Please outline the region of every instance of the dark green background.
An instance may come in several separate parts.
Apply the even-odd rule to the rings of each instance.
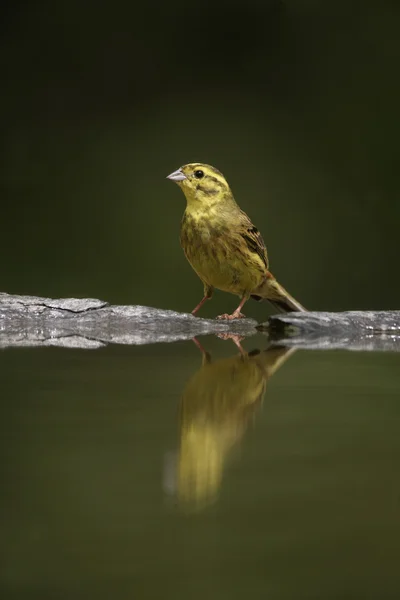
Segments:
[[[0,58],[1,64],[0,124],[3,132],[0,179],[2,208],[1,289],[8,292],[56,296],[92,296],[118,303],[138,303],[182,310],[191,309],[201,297],[202,287],[183,257],[178,241],[179,223],[184,207],[183,194],[164,177],[184,163],[196,160],[214,164],[226,175],[239,202],[261,230],[269,248],[272,271],[303,304],[314,309],[386,309],[399,307],[400,285],[397,273],[399,218],[399,105],[400,11],[398,1],[320,2],[309,0],[195,3],[180,2],[140,5],[119,0],[104,3],[70,1],[17,3],[2,6]],[[220,294],[202,315],[234,308],[237,299]],[[268,309],[253,304],[246,312],[261,316]]]

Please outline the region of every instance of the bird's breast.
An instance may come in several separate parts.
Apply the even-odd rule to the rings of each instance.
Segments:
[[[221,228],[211,226],[209,222],[205,219],[195,219],[190,216],[183,216],[180,239],[182,247],[188,260],[192,265],[200,274],[199,269],[203,272],[207,270],[217,259],[217,253],[224,253],[221,244],[221,239],[223,232]]]
[[[194,217],[189,214],[185,213],[182,220],[180,240],[181,245],[188,260],[201,279],[212,287],[240,295],[255,288],[260,284],[263,274],[257,264],[253,265],[246,250],[243,238],[225,224],[213,221],[205,217]]]

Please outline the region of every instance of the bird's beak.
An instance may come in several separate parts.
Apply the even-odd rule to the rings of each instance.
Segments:
[[[180,182],[186,179],[188,179],[187,178],[181,170],[182,169],[178,169],[167,176],[167,178],[175,182]]]

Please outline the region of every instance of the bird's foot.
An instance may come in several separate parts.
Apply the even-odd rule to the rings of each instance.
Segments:
[[[240,312],[235,311],[231,314],[229,314],[225,313],[216,317],[219,320],[229,320],[240,319],[245,318],[245,315]]]
[[[245,337],[230,333],[217,333],[216,335],[219,339],[226,340],[232,340],[236,342],[236,341],[240,343]]]
[[[219,339],[226,340],[232,340],[239,350],[242,355],[246,355],[246,353],[242,347],[240,342],[244,339],[246,339],[242,336],[236,335],[237,334],[225,333],[218,333],[220,334],[216,334]]]

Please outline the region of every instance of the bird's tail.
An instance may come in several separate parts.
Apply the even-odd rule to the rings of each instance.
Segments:
[[[307,310],[285,290],[277,281],[272,274],[268,272],[267,278],[264,282],[256,291],[256,293],[251,295],[251,297],[259,301],[266,299],[277,309],[281,312],[304,312]]]

